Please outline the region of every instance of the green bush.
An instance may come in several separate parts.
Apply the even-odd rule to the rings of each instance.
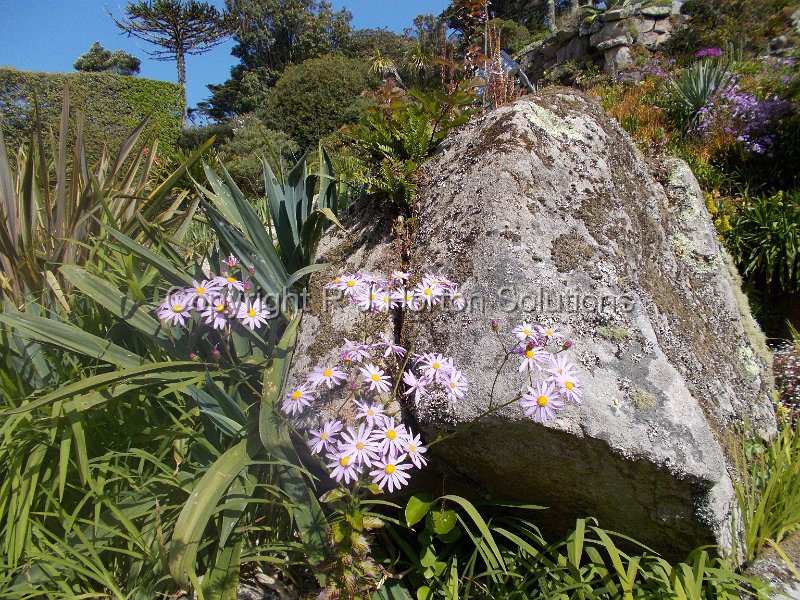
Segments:
[[[779,289],[788,292],[800,291],[800,199],[800,192],[786,193],[780,191],[776,195],[747,198],[736,215],[731,220],[732,229],[727,235],[728,245],[743,275],[764,282],[769,290],[776,282]]]
[[[328,55],[288,67],[268,95],[263,109],[256,112],[269,129],[285,132],[303,148],[316,145],[320,138],[346,124],[355,122],[369,101],[359,95],[374,84],[368,73],[368,65],[362,61],[335,55]]]
[[[267,160],[275,173],[288,171],[294,163],[290,160],[298,154],[300,147],[285,133],[269,129],[257,116],[250,114],[238,119],[233,131],[233,135],[218,148],[218,158],[227,168],[233,179],[248,197],[263,197],[265,193],[262,158]]]
[[[58,132],[64,84],[69,86],[70,105],[74,109],[70,116],[70,134],[74,133],[77,112],[84,113],[84,140],[89,163],[100,157],[103,148],[118,148],[146,115],[152,114],[144,137],[158,138],[162,151],[170,152],[175,148],[181,132],[182,91],[178,85],[167,82],[116,75],[112,73],[50,73],[21,71],[10,68],[0,68],[0,112],[3,116],[3,131],[9,148],[15,150],[29,138],[34,122],[34,97],[38,104],[43,128]]]

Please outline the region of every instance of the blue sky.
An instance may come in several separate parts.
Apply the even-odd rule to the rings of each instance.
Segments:
[[[73,62],[96,41],[111,50],[123,49],[141,59],[141,77],[177,82],[176,66],[173,61],[163,62],[151,60],[145,51],[148,46],[145,42],[122,35],[105,10],[106,5],[115,15],[123,14],[124,0],[0,0],[0,66],[9,66],[24,70],[63,72],[73,71]],[[439,14],[450,3],[446,0],[331,0],[335,10],[346,6],[353,14],[353,27],[358,28],[371,28],[384,27],[400,33],[406,27],[411,27],[415,16],[428,13]],[[203,55],[187,57],[187,94],[189,106],[194,106],[209,95],[205,84],[222,82],[228,78],[230,69],[236,60],[229,54],[234,42],[230,41]],[[224,0],[210,0],[219,8],[224,7]]]

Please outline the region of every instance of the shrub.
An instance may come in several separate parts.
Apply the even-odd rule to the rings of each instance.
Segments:
[[[285,132],[303,148],[316,145],[320,138],[346,124],[355,122],[369,101],[360,95],[373,83],[368,73],[368,66],[362,61],[337,55],[328,55],[323,57],[309,60],[289,67],[278,80],[274,88],[270,90],[262,110],[256,111],[263,122],[271,129]]]
[[[76,113],[81,112],[87,117],[84,122],[84,140],[88,161],[92,162],[100,157],[103,148],[118,148],[144,117],[151,115],[145,137],[158,138],[162,150],[170,152],[176,147],[181,130],[181,109],[183,100],[181,88],[173,83],[117,75],[112,73],[72,73],[64,74],[21,71],[4,67],[0,71],[0,111],[3,115],[3,129],[9,148],[16,149],[29,138],[34,122],[34,97],[39,104],[40,117],[45,129],[58,130],[64,85],[69,84],[71,104],[74,110],[70,117],[70,134],[74,136]]]
[[[728,245],[744,276],[761,279],[770,289],[775,282],[782,291],[793,292],[800,290],[800,210],[800,192],[786,193],[782,191],[774,195],[746,198],[731,221],[732,228],[727,237]]]
[[[248,196],[263,197],[265,192],[262,159],[267,159],[274,172],[283,172],[293,165],[288,161],[299,152],[300,148],[286,133],[269,129],[265,125],[256,115],[250,114],[237,119],[232,131],[232,135],[218,148],[218,158],[224,164],[237,184]]]
[[[708,107],[715,95],[725,90],[732,82],[732,75],[728,72],[726,64],[711,60],[705,60],[695,64],[674,76],[669,82],[668,100],[670,112],[676,122],[687,129],[693,126],[701,116],[701,112]]]

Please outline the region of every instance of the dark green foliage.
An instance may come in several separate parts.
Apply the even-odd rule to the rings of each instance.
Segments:
[[[192,127],[183,129],[178,140],[177,144],[180,149],[186,151],[190,151],[198,147],[211,137],[215,136],[214,147],[218,148],[222,144],[233,136],[233,127],[225,123],[211,124],[196,127]]]
[[[409,37],[397,34],[386,29],[363,29],[355,30],[351,36],[346,50],[346,54],[357,58],[366,59],[373,55],[376,49],[380,51],[382,55],[389,57],[396,64],[402,64],[404,58],[412,43]]]
[[[266,159],[275,173],[287,172],[294,163],[291,159],[299,154],[300,147],[285,133],[268,129],[261,120],[254,115],[246,115],[237,119],[237,124],[231,135],[218,149],[218,158],[227,168],[233,179],[248,197],[262,198],[265,193],[263,167],[262,159]]]
[[[511,20],[495,18],[489,21],[489,26],[494,26],[499,30],[502,49],[512,55],[517,53],[533,41],[533,37],[527,27]]]
[[[333,11],[329,2],[315,0],[225,0],[230,20],[238,26],[233,36],[237,43],[231,53],[242,61],[231,70],[231,77],[221,85],[208,85],[213,96],[200,107],[208,115],[219,120],[253,111],[259,104],[266,89],[274,85],[282,73],[288,66],[338,50],[345,50],[349,42],[351,13],[345,9]]]
[[[80,56],[74,64],[74,68],[79,71],[88,72],[100,72],[109,71],[117,74],[130,76],[138,74],[140,70],[140,60],[124,51],[120,50],[113,52],[104,48],[99,42],[94,42],[89,51]]]
[[[406,97],[399,89],[385,89],[379,105],[366,112],[357,126],[352,129],[350,137],[353,149],[365,164],[367,172],[361,175],[362,180],[369,185],[372,192],[380,193],[405,214],[411,214],[416,188],[416,172],[432,155],[435,150],[451,129],[465,123],[474,111],[476,96],[468,84],[463,83],[449,94],[441,91],[427,93],[412,90]]]
[[[314,145],[324,136],[346,124],[355,122],[370,102],[360,95],[372,84],[366,63],[337,55],[328,55],[317,59],[312,59],[287,68],[267,97],[265,104],[259,114],[262,120],[270,129],[282,131],[304,148]]]
[[[180,113],[183,102],[183,95],[180,87],[172,83],[132,77],[119,76],[112,73],[70,73],[64,74],[20,71],[3,67],[0,71],[0,112],[3,116],[3,129],[7,146],[12,153],[29,138],[34,122],[34,95],[38,100],[41,119],[47,140],[47,130],[58,131],[64,83],[69,83],[72,112],[70,119],[70,131],[74,132],[75,118],[78,111],[84,114],[84,138],[89,164],[99,158],[104,146],[110,149],[117,149],[144,117],[151,114],[145,137],[157,138],[162,152],[170,152],[175,148],[181,129]]]
[[[779,192],[773,196],[764,196],[745,199],[737,214],[731,220],[732,229],[727,235],[728,244],[735,259],[744,276],[758,279],[766,284],[767,288],[791,292],[800,292],[800,192],[789,193]]]

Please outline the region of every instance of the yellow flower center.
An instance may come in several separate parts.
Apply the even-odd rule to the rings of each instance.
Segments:
[[[441,367],[440,363],[436,362],[435,361],[432,365],[432,368],[436,369],[434,370],[439,370]]]
[[[226,279],[228,283],[233,283],[237,281],[234,277],[229,276]]]
[[[394,473],[396,469],[395,465],[391,464],[387,464],[385,467],[385,473],[390,475]]]
[[[174,313],[179,313],[183,311],[183,306],[179,304],[175,304],[172,309]]]
[[[294,392],[293,393],[291,397],[295,400],[299,400],[302,396],[302,392],[298,390]]]
[[[247,315],[252,318],[256,316],[257,315],[256,311],[251,308],[252,309],[248,310]]]
[[[414,444],[410,444],[409,447],[409,451],[413,453],[414,452],[416,452],[416,446]]]
[[[355,281],[353,280],[348,280],[347,282],[347,286],[350,287],[354,287],[355,283]]]
[[[552,330],[548,329],[544,332],[548,335],[553,335],[554,332]]]
[[[359,441],[359,442],[356,443],[356,447],[358,450],[362,450],[364,447],[364,443]]]
[[[373,373],[371,376],[371,379],[376,382],[380,381],[380,376],[377,374]]]
[[[388,297],[384,297],[383,301],[384,303],[388,303],[392,300]]]
[[[339,462],[341,466],[346,467],[348,464],[350,460],[350,458],[349,456],[345,456],[341,458],[340,458]]]
[[[328,433],[327,432],[323,432],[320,436],[320,439],[323,440],[327,439],[328,435]]]
[[[328,377],[330,377],[332,374],[332,370],[330,369],[325,369],[323,372],[323,376]]]
[[[526,350],[525,355],[526,358],[529,359],[533,358],[534,354],[532,350]]]
[[[196,293],[197,295],[201,295],[205,294],[206,290],[203,286],[196,288]]]
[[[531,331],[528,329],[524,329],[523,332],[526,336],[531,334]]]
[[[455,381],[451,381],[450,384],[449,384],[452,389],[455,389],[457,384],[456,383]]]
[[[397,435],[395,431],[396,430],[391,429],[386,432],[386,436],[389,440],[393,440],[395,439]]]
[[[370,416],[374,416],[375,414],[374,410],[372,409],[368,409],[367,411],[367,415]]]
[[[426,296],[431,295],[432,292],[430,288],[426,288],[424,291],[424,293]]]
[[[217,304],[215,308],[215,310],[219,313],[221,313],[225,311],[225,305],[223,304]]]
[[[334,277],[332,281],[333,283],[337,283],[341,280],[337,277]]]
[[[542,407],[546,406],[548,402],[548,398],[546,396],[542,395],[543,396],[539,396],[537,400],[537,404],[541,407]]]
[[[573,389],[573,383],[569,381],[568,380],[565,384],[566,389],[571,390]]]

